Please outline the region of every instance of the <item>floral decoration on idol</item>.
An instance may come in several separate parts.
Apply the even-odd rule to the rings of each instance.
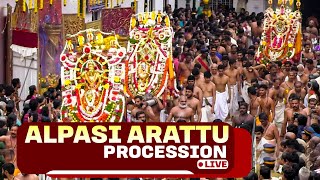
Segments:
[[[164,100],[176,96],[178,91],[176,86],[174,70],[172,58],[172,39],[174,34],[170,24],[169,16],[160,12],[146,12],[134,15],[131,19],[129,40],[127,49],[128,53],[128,57],[125,62],[126,66],[125,89],[125,94],[129,97],[134,97],[137,95],[144,95],[150,92],[153,96],[158,97]]]
[[[270,6],[264,13],[263,32],[261,38],[260,45],[256,53],[256,60],[261,63],[266,64],[270,62],[277,61],[288,61],[288,60],[296,62],[300,61],[302,46],[301,14],[300,9],[301,4],[300,0],[296,1],[297,10],[295,12],[293,9],[293,1],[283,0],[279,0],[278,3],[279,6],[274,11],[272,8],[273,0],[269,0],[268,2]]]
[[[62,87],[63,91],[62,120],[64,122],[117,122],[122,121],[123,115],[124,114],[125,98],[122,92],[125,75],[125,66],[121,62],[125,57],[126,53],[126,49],[118,44],[117,37],[115,34],[101,32],[100,30],[90,29],[81,31],[73,35],[67,35],[65,48],[60,56],[60,60],[62,64],[61,73]]]

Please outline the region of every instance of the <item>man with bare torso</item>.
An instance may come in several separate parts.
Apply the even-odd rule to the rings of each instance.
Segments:
[[[305,58],[301,60],[305,61],[303,60],[306,59],[310,59],[314,60],[315,59],[315,55],[313,51],[311,51],[311,45],[310,43],[306,43],[304,46],[304,50],[302,52],[303,58]]]
[[[287,126],[294,123],[294,115],[297,114],[302,114],[306,116],[307,116],[306,112],[300,107],[300,99],[297,95],[293,94],[291,94],[291,96],[289,98],[290,108],[289,106],[286,110],[285,108],[284,119],[282,126],[281,133],[281,137],[285,137],[283,136],[285,135]]]
[[[145,103],[144,101],[142,108],[144,111],[147,117],[149,118],[148,121],[155,122],[160,122],[160,113],[164,108],[163,103],[158,98],[154,97],[150,94],[146,94],[144,98]]]
[[[268,115],[265,113],[261,113],[260,115],[259,113],[259,118],[262,128],[263,126],[264,131],[263,136],[260,141],[262,148],[264,144],[271,144],[275,146],[276,146],[276,157],[278,157],[279,153],[280,143],[281,143],[278,129],[275,125],[268,120]],[[259,160],[263,160],[264,153],[262,152],[260,157],[262,158]]]
[[[285,78],[283,73],[280,70],[277,64],[272,64],[269,69],[269,74],[266,75],[265,78],[268,82],[269,80],[269,83],[271,83],[277,78],[279,78],[282,84],[282,82],[283,82]]]
[[[251,81],[257,77],[259,77],[258,71],[252,67],[252,63],[248,62],[246,63],[245,64],[242,73],[243,82],[243,86],[241,90],[241,93],[243,98],[245,102],[249,104],[250,103],[250,99],[248,93],[248,88],[252,85],[251,82]]]
[[[304,71],[304,73],[308,75],[313,74],[317,72],[317,70],[314,65],[314,63],[312,59],[307,59],[306,62],[306,67]]]
[[[226,71],[225,69],[225,76],[226,74],[229,78],[229,82],[228,82],[231,93],[229,97],[230,101],[229,110],[230,116],[231,118],[238,109],[238,96],[241,95],[241,89],[240,76],[239,72],[236,68],[236,62],[234,59],[230,59],[229,62],[229,67]]]
[[[258,96],[257,100],[259,104],[259,114],[263,112],[267,114],[269,118],[269,120],[271,123],[274,119],[275,113],[275,106],[274,102],[271,98],[267,96],[268,89],[267,85],[263,84],[261,84],[258,89],[259,91],[259,98]]]
[[[187,77],[191,75],[192,70],[194,66],[194,64],[192,62],[192,57],[190,53],[186,53],[185,55],[185,59],[184,61],[179,63],[179,71],[178,75],[180,83],[182,83],[186,78],[187,80]]]
[[[142,107],[143,103],[143,97],[141,96],[138,96],[134,97],[134,107],[132,111],[131,112],[131,121],[135,121],[136,113],[140,111],[143,111]]]
[[[232,120],[232,126],[234,127],[238,127],[242,124],[244,124],[244,123],[250,126],[250,129],[252,129],[254,121],[254,117],[250,114],[248,114],[248,104],[244,102],[240,104],[239,109],[239,114],[233,117]]]
[[[198,86],[199,88],[199,84],[200,84],[204,81],[204,77],[200,74],[200,70],[199,69],[195,67],[192,71],[192,74],[195,78],[195,86]]]
[[[284,89],[280,86],[281,82],[280,78],[275,78],[277,79],[274,79],[272,84],[273,84],[272,88],[269,89],[269,97],[274,101],[275,107],[275,120],[274,118],[275,124],[278,128],[278,129],[280,133],[281,129],[284,118],[285,105],[284,100]]]
[[[195,64],[199,63],[201,65],[201,69],[198,69],[203,73],[210,70],[209,68],[212,63],[208,58],[208,49],[201,49],[201,54],[196,57],[193,62]]]
[[[216,88],[215,84],[211,81],[211,73],[208,71],[204,73],[204,75],[205,81],[199,85],[203,93],[202,108],[202,121],[205,122],[213,121],[214,119],[213,115],[214,111],[215,104],[216,100]]]
[[[248,88],[248,92],[250,100],[249,109],[251,115],[255,117],[259,115],[258,114],[259,103],[257,99],[257,91],[255,87],[252,86]]]
[[[210,68],[210,72],[212,76],[212,79],[213,77],[218,75],[218,64],[214,63],[213,63]]]
[[[202,104],[203,94],[202,90],[197,86],[195,84],[195,77],[192,75],[191,74],[188,78],[187,86],[188,85],[190,85],[194,87],[193,94],[193,96],[199,100],[200,102],[200,104]]]
[[[19,173],[20,171],[18,169],[16,161],[17,149],[17,135],[18,127],[17,125],[13,125],[10,130],[10,131],[9,135],[3,136],[0,137],[0,141],[5,143],[6,147],[6,149],[8,152],[12,151],[13,157],[10,156],[11,160],[9,161],[14,164],[16,169],[15,170],[15,175]]]
[[[305,98],[306,94],[306,90],[303,88],[303,84],[299,81],[296,81],[294,84],[294,89],[289,92],[287,100],[288,98],[289,100],[289,98],[291,94],[295,94],[299,97],[300,101],[300,106],[304,108],[303,102]]]
[[[179,122],[183,121],[188,122],[194,122],[194,113],[193,109],[188,106],[187,103],[187,97],[183,95],[179,97],[179,105],[172,108],[166,121],[168,122],[172,122],[172,118],[173,118],[175,122]]]
[[[185,94],[187,98],[187,105],[191,108],[192,108],[195,115],[194,120],[197,122],[201,122],[202,113],[201,109],[202,107],[199,100],[193,96],[194,92],[193,93],[194,89],[194,86],[190,85],[189,84],[186,88]]]
[[[218,68],[218,76],[213,77],[213,81],[216,86],[216,99],[214,109],[215,114],[215,118],[224,121],[227,117],[229,113],[228,104],[230,102],[229,98],[231,95],[231,93],[229,85],[229,78],[226,74],[225,76],[224,69],[225,68],[223,65],[219,65]],[[228,93],[227,91],[228,88]]]
[[[295,72],[294,71],[290,71],[288,77],[288,81],[283,82],[281,85],[281,86],[285,91],[285,95],[283,96],[287,99],[288,95],[290,91],[294,89],[294,84],[296,80]],[[288,101],[286,99],[286,101],[287,103]]]

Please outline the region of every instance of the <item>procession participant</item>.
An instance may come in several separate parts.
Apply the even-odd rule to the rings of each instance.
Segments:
[[[199,88],[199,84],[200,84],[204,81],[204,77],[200,74],[200,70],[198,68],[194,67],[193,71],[192,69],[192,74],[195,78],[195,86],[198,86]]]
[[[271,123],[274,119],[275,113],[275,106],[274,102],[271,98],[267,96],[268,89],[267,85],[263,84],[261,84],[258,89],[259,91],[259,97],[257,98],[259,105],[258,111],[259,113],[263,112],[267,114],[269,118],[269,120]]]
[[[273,99],[275,106],[275,117],[274,121],[280,133],[282,125],[283,124],[285,107],[284,96],[284,90],[281,86],[280,88],[281,81],[280,78],[277,78],[273,80],[273,87],[269,89],[269,97]]]
[[[220,119],[224,122],[227,117],[229,112],[228,107],[228,103],[230,102],[229,98],[231,95],[230,89],[229,86],[229,78],[228,76],[224,74],[224,67],[223,65],[219,65],[218,68],[218,76],[213,77],[213,81],[216,86],[216,99],[214,108],[215,116],[216,119]]]
[[[248,88],[248,92],[250,100],[249,111],[252,116],[256,117],[258,116],[259,102],[257,96],[257,91],[255,87],[253,86],[252,86]]]
[[[232,46],[231,44],[231,50],[228,54],[229,59],[233,59],[236,60],[237,58],[237,46],[233,44]]]
[[[200,101],[196,98],[193,96],[194,87],[192,85],[188,85],[186,88],[186,90],[185,94],[187,98],[187,105],[193,109],[194,115],[195,116],[194,118],[195,122],[201,122],[202,116],[202,112],[201,107],[202,109],[202,104],[200,104]]]
[[[302,53],[304,59],[301,60],[305,61],[303,60],[305,59],[309,59],[313,60],[315,59],[315,55],[313,51],[311,51],[311,44],[309,43],[305,43],[304,47],[304,51],[303,49]]]
[[[288,81],[283,82],[281,85],[282,88],[285,89],[285,96],[284,96],[286,99],[286,103],[288,102],[287,100],[289,92],[294,89],[294,84],[296,81],[296,76],[294,72],[295,71],[290,71],[288,74]]]
[[[214,116],[213,116],[216,99],[216,86],[211,80],[211,73],[208,71],[204,73],[205,81],[199,85],[203,93],[202,108],[202,118],[201,118],[203,122],[211,122],[214,120]]]
[[[19,175],[15,176],[15,180],[39,180],[39,177],[35,174],[28,174],[20,173]]]
[[[249,104],[250,102],[249,94],[248,93],[248,89],[251,85],[251,82],[253,78],[259,77],[258,71],[252,67],[252,63],[248,62],[246,63],[245,63],[243,71],[243,86],[241,90],[241,95],[245,102]]]
[[[194,64],[192,62],[192,57],[190,53],[185,53],[185,57],[184,61],[180,62],[179,65],[179,71],[177,75],[179,77],[179,81],[181,85],[182,84],[186,78],[187,79],[191,74],[192,70],[194,66]]]
[[[219,75],[218,74],[218,64],[214,63],[210,66],[210,72],[212,75],[212,77],[215,76]]]
[[[188,78],[188,80],[187,84],[192,86],[194,87],[193,92],[193,96],[199,100],[202,105],[203,94],[202,90],[197,86],[195,84],[195,77],[192,75],[191,74]]]
[[[277,78],[279,78],[281,83],[283,82],[285,77],[284,76],[284,75],[280,70],[277,64],[272,64],[269,69],[269,75],[268,73],[265,77],[265,79],[271,83]]]
[[[147,93],[148,94],[145,94],[144,100],[142,108],[149,119],[148,119],[149,121],[160,122],[160,113],[164,108],[164,106],[160,99],[156,97],[153,97],[151,94]]]
[[[285,132],[286,134],[286,129],[287,125],[293,124],[294,120],[294,116],[297,115],[302,114],[306,116],[307,115],[305,111],[300,107],[300,100],[298,96],[294,94],[291,94],[291,96],[289,98],[290,107],[289,107],[285,109],[284,118],[283,125],[282,123],[281,137],[284,137]]]
[[[203,73],[210,70],[209,68],[212,63],[212,61],[211,63],[209,59],[208,61],[208,50],[207,48],[203,48],[202,50],[201,48],[201,54],[196,57],[193,62],[195,64],[199,63],[201,66],[201,68],[199,70]]]
[[[131,112],[131,121],[135,121],[136,113],[140,111],[143,111],[142,107],[143,103],[143,97],[141,96],[137,96],[135,97],[134,98],[134,107]]]
[[[301,108],[302,106],[304,109],[303,100],[304,100],[307,93],[305,89],[304,90],[303,85],[300,81],[296,81],[294,84],[294,89],[289,92],[287,100],[289,98],[291,94],[295,94],[299,97],[300,101]]]
[[[18,175],[20,172],[20,171],[17,167],[16,155],[15,154],[14,150],[10,149],[5,149],[3,152],[3,156],[6,163],[10,163],[14,164],[15,168],[14,172],[14,176]]]
[[[3,175],[5,179],[10,180],[15,180],[14,171],[15,167],[14,164],[10,163],[6,163],[2,165],[2,175]]]
[[[212,47],[211,45],[211,49],[210,56],[212,60],[212,63],[220,64],[221,62],[220,58],[218,56],[220,55],[221,57],[221,54],[218,54],[217,50],[217,46],[213,45]]]
[[[252,129],[254,121],[254,117],[250,114],[248,114],[248,104],[244,102],[242,102],[241,104],[240,102],[239,109],[239,114],[238,114],[232,118],[232,126],[235,127],[239,127],[240,125],[245,123],[246,124],[250,126],[250,130],[252,131]]]
[[[229,82],[228,82],[231,93],[229,97],[230,101],[229,108],[229,116],[232,118],[239,107],[238,104],[238,95],[241,95],[241,89],[240,76],[239,72],[236,68],[236,62],[234,59],[230,59],[229,62],[229,68],[225,70],[225,76],[226,74],[229,78],[228,77]]]
[[[291,71],[292,63],[289,61],[285,61],[282,68],[282,73],[283,73],[285,78],[288,76],[290,71]]]
[[[146,113],[145,115],[144,111],[138,111],[136,114],[136,121],[133,122],[146,122]]]
[[[279,132],[277,128],[274,123],[272,123],[268,120],[268,116],[267,114],[263,112],[264,113],[259,114],[259,119],[264,130],[264,132],[260,142],[258,146],[263,147],[264,147],[265,144],[270,144],[275,146],[276,147],[275,154],[277,158],[279,154],[280,143],[280,139]],[[264,159],[265,155],[263,152],[261,154],[258,162],[263,162],[263,157]]]
[[[304,110],[303,110],[307,115],[308,119],[307,124],[307,126],[310,126],[311,124],[311,117],[312,113],[315,113],[316,112],[316,108],[318,101],[318,99],[316,95],[314,94],[315,95],[311,95],[308,100],[308,107],[304,108]]]
[[[306,67],[304,71],[305,74],[308,75],[316,73],[317,71],[316,66],[315,68],[314,63],[312,59],[307,59],[306,62]]]
[[[298,70],[298,75],[301,81],[303,87],[306,88],[309,81],[309,75],[305,74],[304,71],[304,66],[301,64],[300,64],[297,66]]]
[[[185,121],[186,122],[194,122],[194,113],[192,108],[188,107],[187,102],[187,97],[183,95],[179,97],[179,105],[172,108],[166,121],[169,122]],[[172,120],[173,119],[175,120]]]

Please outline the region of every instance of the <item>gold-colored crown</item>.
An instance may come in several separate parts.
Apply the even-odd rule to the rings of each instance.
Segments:
[[[289,5],[287,6],[292,6],[294,2],[294,0],[278,0],[278,6],[284,6]],[[300,0],[297,0],[296,3],[297,8],[300,9],[301,4]],[[272,6],[273,2],[273,0],[268,0],[269,7],[270,6]]]

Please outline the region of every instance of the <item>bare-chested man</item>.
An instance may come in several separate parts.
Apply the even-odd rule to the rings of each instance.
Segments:
[[[259,104],[257,97],[257,91],[255,87],[252,86],[248,88],[248,92],[250,100],[249,109],[251,115],[255,117],[258,116],[258,112]]]
[[[222,46],[220,44],[220,39],[216,38],[218,39],[215,39],[213,44],[217,47],[217,51],[221,54],[222,54],[226,53],[226,49]]]
[[[303,85],[303,87],[307,87],[307,85],[309,81],[309,75],[304,73],[304,66],[301,64],[300,64],[296,67],[298,68],[298,72],[297,74],[300,79],[300,80]]]
[[[242,90],[241,93],[243,98],[245,102],[249,104],[250,103],[250,99],[248,93],[248,89],[251,85],[251,81],[257,77],[259,77],[258,71],[252,67],[252,63],[248,62],[246,63],[245,64],[242,73],[243,82],[243,86],[241,90]]]
[[[229,85],[229,78],[226,74],[225,76],[224,69],[225,68],[223,65],[219,65],[218,68],[218,76],[214,76],[213,79],[213,81],[216,86],[216,100],[214,108],[215,115],[216,119],[219,119],[223,121],[226,119],[229,113],[228,104],[230,101],[231,93]],[[225,90],[228,89],[228,92]]]
[[[228,52],[228,55],[229,59],[233,59],[236,60],[237,58],[237,46],[235,45],[231,45],[231,50],[229,54]]]
[[[11,157],[11,163],[13,163],[14,164],[16,169],[15,171],[18,172],[18,169],[16,161],[17,148],[17,135],[18,127],[17,125],[13,125],[10,130],[10,131],[9,135],[3,136],[0,137],[0,141],[5,143],[6,147],[6,150],[12,151],[13,153],[13,157]]]
[[[176,122],[180,121],[179,122],[183,121],[188,122],[194,122],[194,113],[193,109],[188,106],[187,103],[187,97],[183,95],[179,97],[179,105],[172,108],[166,121],[168,122],[172,122],[172,118],[174,118],[174,121]]]
[[[160,113],[164,108],[164,106],[162,102],[158,98],[154,97],[150,94],[146,94],[144,98],[144,105],[142,107],[146,115],[149,119],[148,120],[152,122],[160,122]]]
[[[230,117],[232,117],[238,109],[238,95],[241,95],[241,87],[240,78],[240,74],[236,67],[236,62],[234,59],[230,59],[229,62],[229,67],[226,71],[225,69],[225,76],[226,74],[229,78],[229,82],[228,82],[231,93],[231,96],[229,96],[230,100],[229,111],[230,109]]]
[[[276,146],[276,157],[278,157],[279,153],[280,143],[280,141],[281,143],[278,129],[273,122],[272,124],[268,119],[268,115],[265,113],[261,113],[260,115],[259,113],[259,118],[261,125],[264,129],[263,137],[262,137],[260,142],[262,147],[263,147],[264,144],[271,144],[275,146]],[[261,159],[259,160],[263,160],[263,152],[261,154]]]
[[[311,34],[315,37],[319,36],[318,35],[318,30],[316,26],[315,27],[315,22],[312,20],[311,19],[308,23],[308,27],[306,27],[306,31]]]
[[[202,110],[201,112],[202,105],[198,99],[193,96],[194,92],[193,93],[194,89],[194,86],[190,85],[189,84],[186,88],[185,94],[187,98],[187,105],[192,108],[195,115],[194,121],[195,120],[197,122],[201,122],[202,114]]]
[[[214,44],[211,48],[210,56],[212,61],[212,63],[220,64],[221,62],[221,61],[217,55],[218,51],[217,53],[217,46],[214,46]]]
[[[200,84],[204,81],[204,77],[200,74],[200,70],[198,68],[194,68],[192,71],[192,74],[195,78],[195,86],[198,86],[199,88],[199,84]]]
[[[260,84],[258,89],[259,91],[259,98],[258,96],[257,100],[259,104],[259,114],[263,112],[267,114],[269,118],[270,123],[271,122],[274,120],[275,114],[275,105],[273,99],[267,96],[268,88],[268,86],[264,84]]]
[[[195,94],[193,94],[195,98],[197,98],[200,102],[200,104],[202,104],[203,94],[202,90],[197,86],[195,84],[195,77],[192,75],[191,74],[188,78],[188,80],[187,84],[193,86],[194,88],[193,93]]]
[[[143,103],[143,97],[141,96],[137,96],[135,97],[134,98],[134,107],[132,111],[131,112],[131,120],[133,121],[137,120],[134,118],[136,117],[136,113],[140,111],[143,111],[142,107]]]
[[[288,81],[284,81],[281,85],[281,86],[285,91],[285,96],[283,96],[287,99],[289,92],[294,89],[294,84],[296,80],[296,76],[294,71],[290,71],[288,75]]]
[[[184,61],[179,63],[179,71],[178,75],[180,83],[182,83],[186,78],[187,80],[187,77],[191,75],[192,70],[194,66],[194,64],[192,62],[192,57],[190,53],[186,53],[185,55],[185,59]]]
[[[201,85],[200,83],[200,87],[203,93],[202,108],[202,121],[205,122],[214,121],[213,116],[216,99],[216,88],[215,84],[211,81],[211,73],[208,71],[204,73],[204,76],[205,80]]]
[[[214,63],[213,63],[210,68],[211,71],[210,72],[212,75],[212,79],[213,77],[213,76],[217,76],[218,74],[218,64]]]
[[[273,80],[273,85],[269,90],[269,97],[273,99],[275,106],[275,117],[274,121],[280,133],[282,125],[283,124],[285,107],[284,98],[284,92],[285,90],[280,86],[281,82],[280,78],[277,78]]]
[[[306,67],[304,71],[304,73],[308,75],[313,74],[317,72],[317,70],[314,65],[314,63],[312,59],[307,59],[306,62]]]
[[[300,99],[297,95],[293,94],[291,94],[291,96],[289,98],[290,107],[286,108],[285,111],[284,116],[284,120],[282,126],[281,133],[281,137],[285,137],[284,136],[286,132],[286,128],[289,124],[293,124],[294,122],[294,115],[297,114],[302,114],[306,116],[307,116],[306,112],[300,107]]]
[[[28,174],[20,173],[19,175],[15,177],[15,180],[39,180],[39,177],[35,174]]]
[[[201,49],[201,54],[196,57],[193,62],[193,63],[197,64],[195,63],[199,63],[201,66],[200,72],[201,71],[203,73],[210,70],[209,68],[212,63],[212,62],[209,61],[208,56],[208,49],[204,48],[206,49]]]
[[[232,120],[232,126],[234,127],[238,127],[242,124],[245,123],[250,126],[250,129],[252,129],[254,121],[254,116],[253,116],[250,114],[248,114],[248,104],[244,102],[239,105],[239,114],[233,117]]]
[[[313,51],[311,51],[311,47],[310,43],[306,43],[304,46],[304,50],[302,52],[304,59],[302,60],[306,59],[310,59],[314,60],[315,59],[315,55]]]
[[[270,73],[265,76],[265,79],[271,83],[276,79],[278,79],[276,78],[280,79],[281,82],[283,82],[285,78],[284,74],[281,72],[277,64],[272,64],[269,69],[269,71]]]
[[[304,102],[303,102],[304,100],[306,95],[306,91],[303,87],[303,85],[300,81],[296,81],[294,84],[294,89],[289,92],[287,100],[288,98],[289,100],[289,98],[291,94],[295,94],[299,97],[300,101],[300,106],[304,108],[304,104],[303,106]]]

